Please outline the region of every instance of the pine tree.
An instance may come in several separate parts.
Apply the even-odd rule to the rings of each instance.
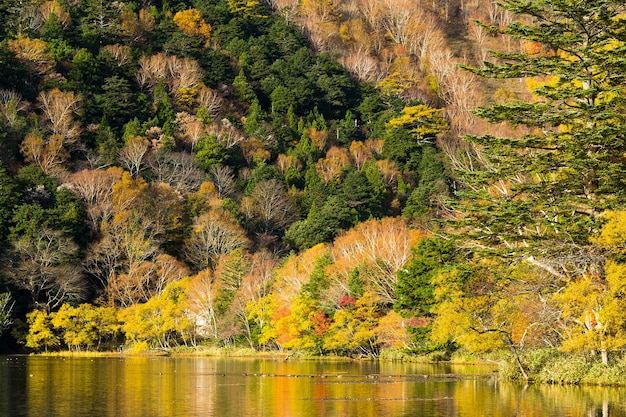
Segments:
[[[495,53],[496,62],[469,70],[484,77],[532,80],[537,87],[533,89],[533,99],[525,101],[520,99],[479,109],[476,113],[492,123],[507,122],[522,133],[514,137],[497,137],[490,135],[469,136],[465,139],[475,144],[482,163],[480,168],[458,172],[465,186],[460,195],[462,217],[456,224],[477,247],[501,250],[500,254],[513,255],[524,251],[529,259],[549,270],[575,262],[586,269],[596,262],[590,252],[588,237],[597,230],[602,211],[624,204],[625,198],[625,100],[626,62],[623,58],[626,51],[625,3],[614,0],[573,0],[531,1],[504,0],[501,5],[519,18],[506,28],[487,28],[492,31],[534,45],[531,52]]]

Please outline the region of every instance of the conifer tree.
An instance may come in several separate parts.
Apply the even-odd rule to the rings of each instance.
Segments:
[[[494,54],[495,62],[486,62],[482,68],[469,68],[472,72],[488,78],[525,79],[534,81],[533,98],[529,100],[515,99],[509,102],[481,108],[475,113],[493,123],[509,122],[520,134],[516,136],[498,137],[489,134],[465,137],[477,147],[481,168],[459,172],[465,187],[461,195],[461,215],[457,224],[478,248],[496,249],[507,255],[526,253],[529,260],[555,273],[578,273],[600,263],[591,254],[588,237],[598,229],[601,213],[625,202],[625,125],[626,37],[624,12],[626,7],[622,1],[610,0],[503,0],[500,5],[515,14],[518,20],[504,28],[488,27],[491,32],[510,36],[522,45],[533,45],[530,51]],[[577,263],[576,271],[560,269]]]

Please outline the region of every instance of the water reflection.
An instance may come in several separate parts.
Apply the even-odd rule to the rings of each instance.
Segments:
[[[4,357],[0,361],[0,416],[53,416],[57,417],[92,416],[138,417],[143,416],[274,416],[278,417],[339,416],[379,417],[430,416],[592,416],[613,417],[626,416],[626,390],[622,388],[570,387],[535,385],[525,386],[497,381],[489,368],[368,362],[292,361],[238,359],[126,357],[94,358]],[[452,378],[448,374],[466,374],[460,378]]]

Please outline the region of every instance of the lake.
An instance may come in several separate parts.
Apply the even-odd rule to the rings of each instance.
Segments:
[[[237,417],[252,416],[299,417],[316,416],[401,417],[490,416],[494,417],[529,416],[626,416],[626,388],[529,385],[500,382],[491,368],[478,366],[436,365],[391,362],[214,358],[196,357],[74,357],[0,356],[0,416],[65,417],[108,416],[115,417],[202,416]]]

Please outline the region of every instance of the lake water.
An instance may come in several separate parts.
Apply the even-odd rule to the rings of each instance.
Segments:
[[[205,416],[225,417],[266,416],[276,417],[341,416],[369,417],[524,416],[596,416],[609,417],[626,416],[626,388],[572,387],[515,384],[498,381],[489,368],[483,367],[376,362],[332,361],[287,361],[275,359],[230,359],[171,357],[125,357],[71,358],[18,356],[14,357],[0,357],[0,416],[65,417],[108,416],[114,417]],[[459,378],[450,374],[465,374]]]

